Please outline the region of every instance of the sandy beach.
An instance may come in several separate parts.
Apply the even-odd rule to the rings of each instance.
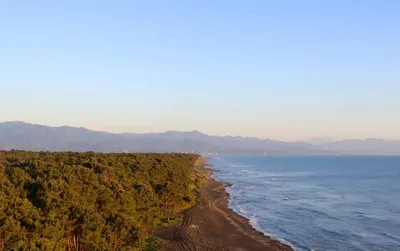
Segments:
[[[196,205],[181,214],[181,221],[179,225],[167,228],[161,228],[156,231],[156,236],[164,241],[161,250],[168,251],[184,250],[191,251],[210,251],[219,250],[242,251],[246,250],[253,251],[292,250],[292,248],[268,237],[254,229],[249,223],[247,219],[239,215],[232,210],[228,208],[228,203],[229,195],[225,192],[225,188],[230,184],[214,181],[211,177],[213,170],[202,165],[195,167],[195,171],[198,176],[203,176],[205,181],[204,185],[196,189],[198,195]]]

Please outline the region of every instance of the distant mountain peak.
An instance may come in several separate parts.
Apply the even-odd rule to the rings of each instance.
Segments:
[[[204,133],[197,130],[194,130],[187,133],[189,133],[199,135],[207,135],[205,134]]]
[[[7,121],[3,122],[0,122],[0,124],[15,125],[23,125],[28,124],[28,123],[21,121]]]
[[[66,150],[79,151],[118,152],[122,151],[135,152],[197,152],[240,153],[265,154],[329,154],[400,154],[400,141],[389,141],[373,138],[362,140],[351,140],[335,141],[314,145],[303,142],[286,142],[252,137],[230,136],[213,136],[205,134],[197,130],[183,132],[179,131],[168,131],[164,133],[123,133],[119,134],[90,130],[83,127],[75,127],[67,126],[53,127],[26,123],[21,121],[0,122],[0,149],[17,149],[39,151],[62,151]]]

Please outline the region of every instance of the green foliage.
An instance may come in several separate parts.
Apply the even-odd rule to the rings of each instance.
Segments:
[[[150,230],[160,223],[161,219],[169,219],[179,209],[187,206],[194,201],[193,188],[193,173],[192,168],[199,159],[199,155],[183,154],[113,154],[61,152],[57,153],[14,151],[0,152],[0,249],[13,250],[155,250],[158,242],[149,236]]]
[[[157,250],[159,246],[159,242],[156,238],[150,237],[146,240],[146,245],[144,250],[147,251],[155,251]]]

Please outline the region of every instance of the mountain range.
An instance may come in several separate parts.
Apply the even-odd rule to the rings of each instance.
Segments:
[[[162,133],[147,133],[143,134],[133,133],[112,133],[90,130],[82,127],[78,128],[66,126],[54,127],[16,121],[0,123],[0,150],[16,149],[38,151],[84,151],[107,152],[189,152],[204,153],[208,152],[217,153],[269,154],[360,154],[383,155],[400,155],[400,141],[391,141],[379,139],[351,140],[338,141],[318,140],[314,143],[298,142],[287,142],[250,137],[228,136],[211,136],[198,131],[185,132],[175,131],[169,131]]]

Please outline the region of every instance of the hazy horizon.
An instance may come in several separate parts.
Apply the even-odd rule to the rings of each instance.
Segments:
[[[67,125],[111,132],[138,132],[191,131],[196,130],[212,135],[237,135],[287,141],[302,141],[317,137],[330,137],[337,140],[375,138],[400,140],[400,48],[399,17],[400,2],[396,1],[304,1],[299,2],[263,1],[238,2],[234,1],[170,2],[142,2],[122,1],[116,2],[76,1],[64,2],[48,1],[19,3],[14,1],[0,2],[0,21],[4,24],[2,28],[0,67],[0,106],[0,121],[25,121],[31,123],[55,126]]]
[[[99,128],[97,128],[79,125],[57,124],[52,125],[46,124],[36,123],[25,121],[21,121],[18,120],[14,121],[0,121],[0,123],[14,122],[21,123],[33,124],[37,125],[53,127],[65,127],[63,126],[78,128],[84,128],[91,131],[104,132],[116,134],[131,133],[146,134],[155,133],[178,132],[198,132],[203,133],[207,135],[214,136],[222,136],[245,137],[253,137],[261,139],[265,139],[281,141],[288,142],[304,142],[308,143],[317,144],[323,142],[329,142],[347,140],[360,140],[375,139],[392,141],[396,141],[400,139],[377,138],[373,137],[359,138],[335,138],[327,136],[325,137],[314,137],[297,140],[287,140],[270,137],[262,137],[246,135],[224,134],[215,134],[195,129],[191,130],[177,130],[175,129],[159,131],[110,131]]]

